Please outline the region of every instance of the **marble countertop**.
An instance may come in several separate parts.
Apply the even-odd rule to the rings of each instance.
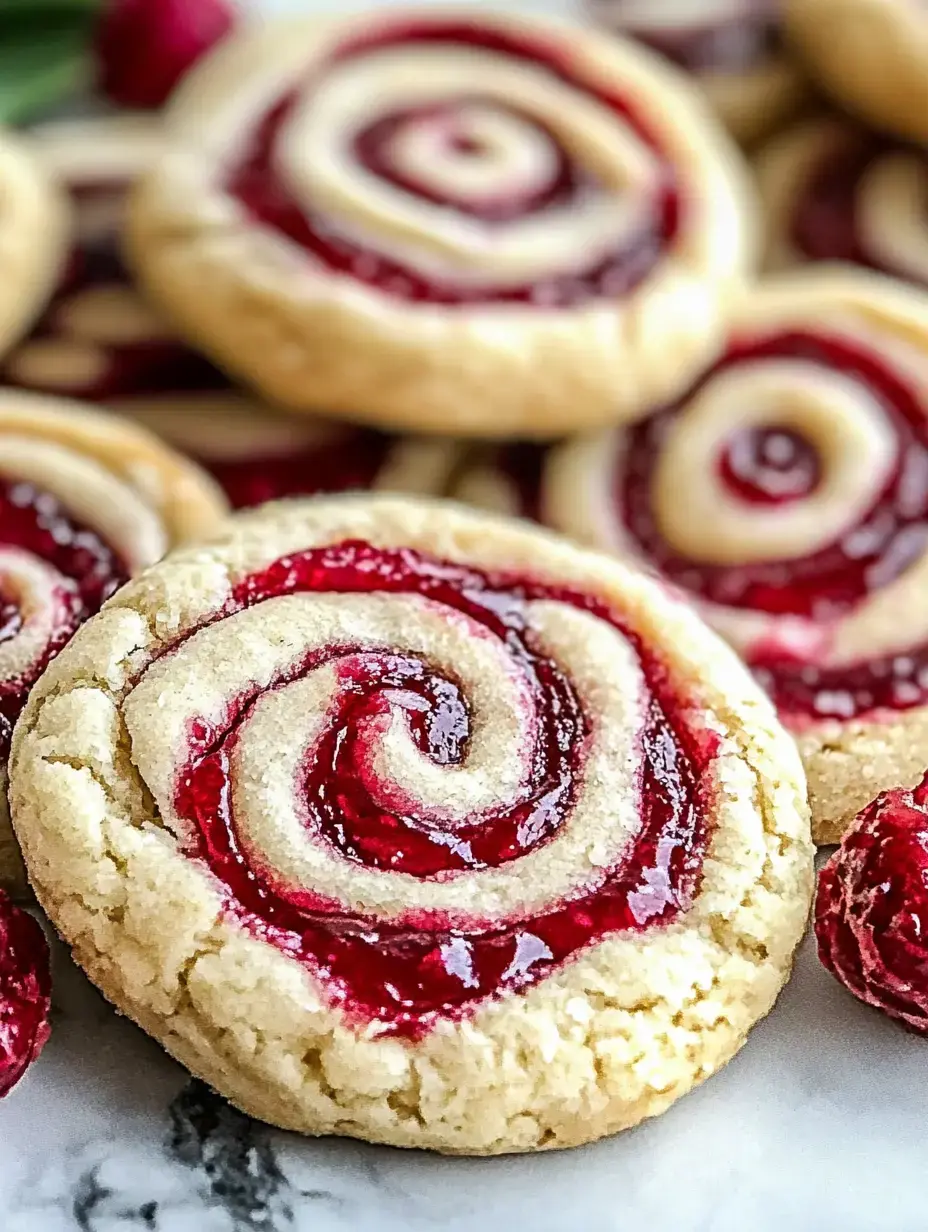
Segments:
[[[770,1018],[756,1029],[745,1049],[726,1070],[655,1122],[596,1146],[554,1155],[490,1160],[452,1160],[334,1140],[308,1141],[270,1130],[231,1109],[167,1058],[155,1044],[111,1010],[59,949],[53,1035],[40,1062],[0,1108],[0,1232],[390,1232],[494,1232],[520,1224],[538,1232],[779,1232],[786,1227],[801,1232],[925,1232],[924,1144],[928,1046],[852,1000],[821,968],[808,941],[793,977]],[[304,0],[266,0],[265,8],[323,7]],[[523,0],[523,7],[557,11],[559,0]],[[360,5],[338,0],[339,10]]]
[[[337,1140],[304,1140],[255,1124],[185,1075],[155,1044],[109,1008],[60,951],[53,1036],[40,1061],[0,1108],[0,1231],[5,1232],[427,1232],[495,1232],[521,1225],[538,1232],[833,1232],[925,1232],[924,1135],[928,1046],[852,999],[824,972],[807,942],[793,978],[775,1009],[728,1068],[654,1122],[595,1146],[554,1154],[486,1160],[448,1159]]]

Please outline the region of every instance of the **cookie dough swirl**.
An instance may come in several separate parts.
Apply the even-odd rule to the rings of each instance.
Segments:
[[[794,127],[771,142],[758,156],[757,169],[768,218],[767,265],[776,269],[812,261],[841,261],[854,263],[911,282],[928,286],[928,160],[922,149],[896,142],[838,118],[822,118]]]
[[[534,347],[539,330],[556,350],[568,347],[571,328],[607,332],[617,310],[660,298],[665,322],[668,303],[705,291],[710,299],[744,264],[749,244],[734,153],[703,131],[700,108],[676,79],[629,46],[607,44],[571,27],[450,12],[435,18],[420,12],[361,25],[352,21],[278,27],[234,42],[205,66],[173,105],[172,148],[137,197],[132,226],[133,253],[154,293],[229,363],[301,410],[328,385],[330,406],[381,420],[385,400],[397,402],[387,418],[447,427],[470,379],[468,350],[481,382],[504,360],[500,329],[513,347]],[[235,248],[245,277],[270,277],[277,288],[276,331],[286,319],[313,360],[313,389],[293,388],[295,353],[275,376],[265,358],[231,344],[228,327],[193,305],[177,258],[186,243],[211,282]],[[362,350],[368,379],[376,381],[386,315],[398,329],[397,345],[367,408],[345,402],[357,394],[327,374],[345,355],[340,318],[350,318],[352,366]],[[435,391],[406,407],[419,380],[426,393],[445,344],[453,350],[459,388],[446,405]],[[495,407],[469,407],[463,426],[470,431],[506,431],[499,382]],[[418,377],[404,359],[420,341],[425,353]],[[614,393],[627,404],[638,395],[627,378]],[[544,413],[518,414],[550,434]],[[325,305],[330,311],[326,323],[309,318]],[[214,246],[220,217],[227,243]],[[222,95],[235,76],[235,100]],[[223,272],[223,295],[234,291]]]
[[[147,888],[161,884],[159,919],[172,918],[174,897],[185,905],[166,945],[173,951],[155,985],[137,984],[121,960],[127,938],[100,921],[95,904],[66,909],[69,937],[101,986],[198,1072],[235,1074],[233,1096],[264,1117],[311,1132],[334,1130],[451,1149],[498,1150],[560,1144],[634,1122],[720,1062],[769,998],[803,924],[809,867],[795,761],[765,702],[725,648],[709,639],[692,613],[634,574],[536,532],[446,506],[393,498],[353,498],[274,507],[243,516],[216,546],[176,555],[119,594],[49,670],[18,730],[12,779],[17,829],[54,917],[78,880],[134,849],[121,919],[139,927]],[[628,1087],[607,1078],[582,1122],[547,1135],[549,1096],[524,1125],[507,1124],[530,1092],[507,1092],[496,1056],[515,1037],[533,1052],[541,1029],[559,1033],[596,1015],[586,990],[601,988],[622,1016],[641,1002],[645,1054],[663,1037],[665,982],[678,952],[695,958],[699,984],[736,955],[740,983],[730,1028],[697,1044],[653,1097],[617,1056]],[[98,733],[108,729],[113,760],[98,752],[92,797],[118,795],[123,811],[89,864],[101,834],[57,824]],[[465,1110],[456,1119],[443,1094],[417,1117],[403,1111],[411,1069],[421,1066],[458,1083]],[[782,903],[759,926],[757,951],[730,939],[749,898],[753,915],[759,878]],[[131,647],[131,671],[116,669],[89,691],[63,685],[83,654],[99,665]],[[353,1088],[361,1072],[395,1096],[382,1118]],[[691,674],[697,641],[726,681],[727,697]],[[771,791],[766,765],[774,744],[787,758],[763,818],[748,801]],[[309,1049],[324,1069],[324,1087],[293,1078]],[[749,722],[757,747],[746,757],[732,706]],[[39,871],[59,866],[69,847],[67,886]],[[774,832],[792,835],[782,856]],[[167,972],[183,969],[183,992]]]
[[[67,403],[5,391],[0,401],[0,802],[0,883],[15,879],[20,870],[6,812],[5,767],[13,727],[31,685],[77,629],[129,577],[159,559],[169,547],[196,532],[214,529],[225,506],[217,490],[193,467],[161,447],[153,438],[110,417]]]
[[[928,750],[928,627],[924,599],[928,582],[928,338],[925,306],[918,297],[872,277],[836,273],[783,279],[750,297],[736,320],[727,351],[683,399],[631,432],[571,443],[547,459],[541,499],[544,520],[613,550],[645,561],[696,598],[708,620],[734,644],[777,703],[781,715],[800,737],[819,810],[820,835],[831,836],[853,812],[846,793],[866,796],[922,765]]]

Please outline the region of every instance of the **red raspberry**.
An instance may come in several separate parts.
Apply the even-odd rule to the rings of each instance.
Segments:
[[[39,1054],[49,1035],[48,1021],[51,985],[48,944],[40,926],[31,916],[14,906],[0,890],[0,1098],[8,1094]]]
[[[928,775],[914,791],[900,789],[884,792],[861,811],[840,846],[820,872],[815,909],[815,929],[821,961],[857,998],[904,1022],[913,1031],[928,1034]]]
[[[140,108],[156,108],[162,105],[176,84],[201,56],[230,31],[235,23],[235,10],[224,0],[106,0],[96,32],[96,50],[99,66],[98,86],[105,95],[118,105]]]

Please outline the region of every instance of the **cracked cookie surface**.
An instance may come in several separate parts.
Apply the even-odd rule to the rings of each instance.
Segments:
[[[658,1113],[729,1060],[782,987],[807,918],[813,872],[804,780],[795,749],[747,672],[687,607],[640,574],[540,531],[441,502],[385,497],[322,498],[238,515],[212,544],[179,550],[120,590],[47,669],[17,727],[10,773],[13,818],[40,901],[101,990],[193,1071],[246,1111],[285,1128],[461,1153],[497,1153],[569,1146],[614,1132]]]

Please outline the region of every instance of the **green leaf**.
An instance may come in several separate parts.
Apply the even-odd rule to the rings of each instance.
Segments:
[[[77,93],[91,79],[90,44],[94,11],[87,0],[58,0],[44,5],[34,2],[27,8],[22,0],[0,0],[0,123],[19,123]]]

